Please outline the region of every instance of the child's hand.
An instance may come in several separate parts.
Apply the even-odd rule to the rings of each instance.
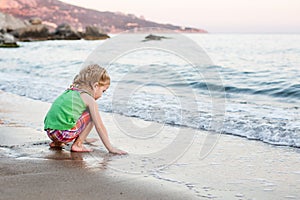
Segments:
[[[127,154],[128,153],[124,151],[113,147],[110,151],[109,149],[109,152],[114,154],[123,155]]]

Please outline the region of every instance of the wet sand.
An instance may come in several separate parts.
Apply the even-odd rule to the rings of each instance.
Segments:
[[[48,146],[49,140],[42,130],[44,116],[49,108],[50,104],[21,97],[0,91],[0,170],[1,178],[0,199],[80,199],[84,198],[91,199],[300,199],[300,150],[295,148],[274,146],[255,141],[251,141],[235,136],[222,135],[211,153],[203,159],[199,158],[199,147],[208,133],[202,131],[198,131],[191,146],[187,150],[177,161],[163,169],[136,174],[130,173],[129,169],[138,171],[151,166],[151,161],[146,161],[135,155],[138,144],[134,143],[124,136],[118,134],[109,113],[102,113],[103,119],[111,135],[113,143],[130,153],[128,156],[115,156],[108,154],[100,141],[93,146],[94,152],[90,154],[74,153],[70,152],[70,146],[66,146],[63,150],[51,150]],[[165,127],[164,132],[175,132],[179,127]],[[143,144],[145,155],[152,149]],[[163,137],[157,136],[158,140],[162,141]],[[185,128],[186,133],[193,130]],[[94,130],[91,136],[96,137]],[[131,162],[132,168],[128,167]]]
[[[149,178],[144,178],[133,176],[121,176],[114,174],[108,174],[103,171],[96,172],[88,170],[83,167],[81,162],[72,161],[72,162],[52,160],[46,160],[14,159],[1,157],[0,166],[1,164],[1,195],[0,199],[193,199],[193,196],[182,190],[178,190],[174,185],[169,184]]]
[[[88,154],[69,152],[70,146],[66,146],[64,150],[53,150],[48,147],[49,140],[45,134],[41,129],[44,116],[49,108],[50,104],[21,97],[0,91],[0,158],[0,182],[1,186],[0,191],[1,194],[0,199],[108,199],[195,199],[196,197],[186,188],[178,188],[176,184],[170,183],[150,177],[131,175],[117,172],[113,170],[108,171],[105,162],[98,163],[96,160],[97,167],[92,169],[85,161],[92,157]],[[108,160],[114,156],[109,154],[103,147],[102,150],[94,151],[97,156]]]

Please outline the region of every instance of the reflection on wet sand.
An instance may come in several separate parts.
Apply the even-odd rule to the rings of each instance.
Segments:
[[[75,165],[79,167],[83,168],[96,169],[94,168],[101,169],[107,169],[108,165],[108,162],[111,161],[111,157],[115,155],[113,155],[101,150],[95,149],[94,148],[93,152],[87,153],[74,152],[70,151],[70,147],[69,145],[64,148],[59,149],[49,148],[49,151],[46,156],[44,156],[45,159],[54,160],[75,161],[79,161],[77,162],[73,162],[72,165]]]

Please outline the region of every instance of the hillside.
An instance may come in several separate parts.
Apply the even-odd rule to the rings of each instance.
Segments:
[[[131,14],[126,15],[126,14],[110,12],[102,12],[90,9],[80,7],[64,3],[58,0],[0,0],[0,10],[4,13],[10,14],[20,19],[27,20],[34,17],[38,17],[42,19],[43,23],[50,27],[55,28],[59,25],[63,23],[68,23],[76,29],[81,31],[88,25],[96,26],[101,28],[103,32],[107,32],[111,33],[118,32],[138,27],[138,28],[145,27],[155,27],[185,32],[197,32],[202,33],[206,32],[205,30],[187,27],[182,29],[182,27],[169,24],[161,24],[143,19]]]

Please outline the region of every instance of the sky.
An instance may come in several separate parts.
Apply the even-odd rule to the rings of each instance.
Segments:
[[[170,23],[174,25],[178,25],[188,27],[202,28],[212,33],[300,33],[300,0],[179,0],[105,0],[61,0],[61,1],[86,8],[90,8],[101,11],[122,12],[128,14],[133,14],[137,16],[142,16],[146,19],[160,23]]]

